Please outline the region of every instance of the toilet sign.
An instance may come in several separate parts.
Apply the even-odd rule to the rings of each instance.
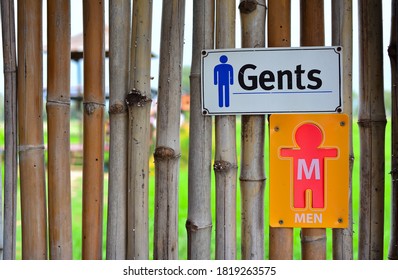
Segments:
[[[299,48],[275,48],[231,49],[202,50],[201,69],[201,90],[202,112],[206,115],[266,114],[275,113],[311,113],[315,112],[332,113],[340,113],[342,109],[342,70],[341,66],[342,52],[342,47],[303,47]]]
[[[309,114],[279,115],[273,114],[270,118],[270,223],[272,227],[333,228],[345,228],[348,224],[348,205],[349,163],[348,134],[349,125],[348,116],[344,114]]]

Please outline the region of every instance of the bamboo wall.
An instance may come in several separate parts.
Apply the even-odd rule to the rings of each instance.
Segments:
[[[202,49],[235,48],[236,18],[241,17],[242,47],[291,47],[291,12],[300,14],[300,45],[305,46],[319,46],[325,44],[323,0],[300,0],[300,11],[291,11],[291,0],[234,1],[214,0],[194,1],[192,24],[193,43],[190,82],[190,138],[187,186],[179,184],[181,151],[180,142],[180,111],[184,36],[185,0],[163,1],[158,96],[158,102],[152,105],[150,68],[152,31],[152,1],[133,0],[83,0],[83,20],[84,25],[83,166],[82,229],[80,239],[82,259],[179,259],[178,216],[179,189],[188,187],[188,215],[186,219],[187,259],[294,259],[294,251],[300,251],[301,259],[381,259],[385,256],[384,243],[385,181],[390,179],[385,177],[384,147],[386,118],[383,96],[382,39],[380,35],[382,22],[381,0],[359,0],[360,68],[359,128],[361,141],[359,158],[354,159],[360,166],[360,204],[356,210],[360,212],[358,232],[353,231],[352,176],[354,162],[352,129],[356,124],[352,112],[352,44],[353,40],[352,1],[332,0],[332,44],[343,46],[344,96],[344,112],[350,116],[350,219],[348,228],[330,231],[325,229],[268,228],[266,221],[266,152],[264,147],[268,116],[202,116],[200,106],[200,57]],[[0,226],[5,227],[0,236],[0,256],[5,259],[16,259],[16,205],[21,206],[22,226],[22,259],[72,259],[72,228],[70,139],[70,22],[74,15],[69,1],[61,0],[48,1],[47,16],[42,12],[43,0],[17,0],[3,0],[1,5],[5,87],[5,149],[4,191],[0,195],[1,209]],[[392,116],[392,151],[397,149],[396,103],[397,1],[392,0],[392,26],[389,52],[393,77]],[[391,231],[388,258],[397,260],[398,250],[396,171],[396,155],[392,157]],[[151,105],[157,107],[156,139],[154,155],[155,167],[154,200],[149,197],[151,139],[150,114]],[[105,108],[105,3],[109,3],[109,44],[110,102],[109,113]],[[47,17],[48,40],[47,51],[47,123],[43,117],[43,17]],[[109,186],[104,186],[105,122],[108,112],[110,120]],[[294,247],[296,236],[300,230],[301,248]],[[236,121],[241,122],[242,134],[237,136]],[[358,238],[358,256],[354,252],[355,234]],[[241,137],[242,149],[237,151],[236,138]],[[45,143],[43,125],[47,125],[48,138]],[[19,185],[21,201],[16,201],[16,190]],[[15,178],[19,162],[20,182]],[[149,209],[154,209],[154,220],[149,217]],[[18,12],[18,25],[14,23],[14,13]],[[153,240],[153,252],[149,251],[149,240]],[[328,242],[332,247],[333,254],[328,254]],[[216,177],[213,191],[211,176]],[[242,202],[237,206],[238,191]]]

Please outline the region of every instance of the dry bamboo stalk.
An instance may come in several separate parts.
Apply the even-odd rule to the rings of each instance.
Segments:
[[[70,50],[70,23],[71,19],[70,6],[70,1],[57,0],[59,1],[48,1],[47,13],[48,33],[48,84],[47,107],[48,131],[48,169],[49,245],[50,259],[72,259],[72,233],[71,210],[71,189],[70,166],[70,158],[69,154],[70,148]]]
[[[42,59],[42,0],[19,0],[18,5],[18,108],[19,132],[19,151],[20,173],[21,201],[22,223],[22,259],[47,259],[47,235],[46,212],[45,176],[44,157],[43,132],[43,121],[42,116],[43,112]]]
[[[398,260],[398,183],[397,179],[398,171],[398,156],[397,158],[398,150],[398,111],[397,86],[398,82],[397,67],[397,43],[398,31],[397,27],[398,23],[398,5],[396,0],[392,0],[392,8],[391,29],[390,42],[388,52],[390,59],[392,78],[392,90],[391,95],[392,103],[391,124],[392,128],[391,155],[392,153],[391,162],[392,189],[391,194],[391,220],[390,239],[388,257],[391,260]]]
[[[241,249],[242,259],[264,259],[264,190],[265,186],[264,157],[265,115],[249,116],[242,115],[241,148],[241,172],[240,177],[241,199]],[[248,48],[265,47],[265,27],[266,9],[265,0],[259,1],[253,6],[246,1],[241,1],[239,6],[242,25],[242,48]]]
[[[343,107],[344,113],[348,115],[350,120],[349,145],[349,226],[345,229],[333,229],[333,259],[348,260],[353,259],[353,231],[352,208],[352,173],[354,161],[352,134],[352,35],[353,31],[352,20],[352,0],[340,0],[336,1],[332,1],[332,45],[337,46],[343,46]]]
[[[385,132],[386,118],[384,106],[383,89],[383,54],[382,31],[382,5],[381,1],[371,0],[362,0],[358,2],[359,14],[360,70],[360,90],[358,123],[360,128],[360,156],[360,197],[359,240],[358,259],[383,259],[383,254],[384,200],[384,170]]]
[[[83,5],[84,54],[84,104],[83,169],[83,250],[82,255],[83,259],[102,259],[103,187],[104,157],[104,106],[105,102],[104,85],[104,62],[105,58],[104,39],[104,1],[94,0],[84,0]]]
[[[289,47],[291,44],[291,27],[290,29],[291,21],[290,17],[291,11],[291,0],[268,0],[268,47]],[[286,260],[293,259],[293,228],[275,228],[269,227],[269,258],[272,260]]]
[[[109,175],[108,200],[107,241],[107,248],[106,253],[107,259],[126,259],[127,249],[127,166],[128,118],[125,100],[128,90],[129,59],[130,39],[130,29],[131,7],[130,0],[111,0],[109,3],[109,40],[110,44],[109,49],[110,54],[109,59],[109,78],[110,94],[109,107],[110,129]]]
[[[300,5],[300,41],[302,46],[320,46],[324,45],[324,0],[301,0]]]
[[[200,75],[201,51],[204,49],[212,49],[214,46],[214,0],[209,0],[205,1],[193,1],[193,38],[192,61],[190,79],[190,131],[189,154],[188,195],[188,218],[186,224],[188,239],[188,259],[211,259],[211,232],[212,228],[211,205],[211,184],[212,130],[212,118],[203,116],[201,112],[200,89]]]
[[[4,91],[5,137],[4,196],[4,222],[3,259],[8,260],[15,259],[16,247],[16,216],[17,194],[17,78],[16,55],[15,29],[14,8],[14,0],[0,1],[1,7],[3,50]]]
[[[300,5],[300,40],[302,46],[319,46],[324,45],[324,4],[323,0],[301,0]],[[301,229],[301,236],[302,259],[326,259],[326,229]]]
[[[3,179],[1,169],[0,171],[0,209],[0,260],[3,260],[3,247],[4,249],[3,242],[3,227],[4,229],[3,222],[3,194],[2,196],[3,190],[3,183],[2,185]],[[1,165],[1,160],[0,163]]]
[[[159,69],[162,69],[159,76],[158,106],[157,115],[157,137],[155,155],[155,204],[154,259],[178,259],[178,186],[179,170],[180,142],[179,138],[180,134],[181,79],[182,74],[181,70],[183,50],[183,43],[185,4],[185,0],[174,0],[170,1],[163,1],[160,57],[160,64]]]
[[[236,144],[236,116],[215,116],[215,136],[216,140],[214,168],[216,185],[216,259],[236,259],[236,179],[237,175]],[[235,1],[220,0],[216,2],[216,48],[235,48]]]
[[[151,100],[150,77],[152,10],[152,1],[140,0],[133,2],[133,16],[131,42],[130,78],[129,82],[130,92],[127,96],[126,103],[127,101],[129,116],[128,130],[129,136],[128,151],[128,191],[127,252],[127,259],[149,259],[148,199],[149,177],[150,132],[150,116]]]

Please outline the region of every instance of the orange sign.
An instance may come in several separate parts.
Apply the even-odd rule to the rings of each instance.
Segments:
[[[348,191],[349,177],[349,117],[344,114],[273,114],[270,118],[270,226],[275,227],[326,228],[344,228],[348,226],[348,206],[349,195]]]

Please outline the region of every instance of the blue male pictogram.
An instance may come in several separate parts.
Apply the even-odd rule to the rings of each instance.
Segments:
[[[225,107],[229,107],[230,103],[229,96],[230,84],[231,86],[234,82],[233,77],[233,67],[229,64],[226,63],[228,60],[227,56],[223,55],[222,55],[219,60],[220,60],[221,64],[216,65],[214,68],[214,85],[218,85],[219,107],[223,107],[224,105],[224,97],[225,99]]]

